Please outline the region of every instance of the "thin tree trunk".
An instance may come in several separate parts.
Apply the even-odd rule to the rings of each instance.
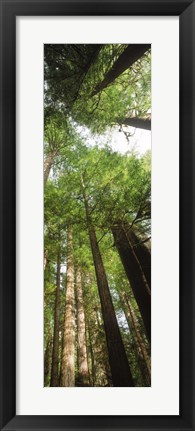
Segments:
[[[137,324],[137,320],[135,316],[134,311],[126,294],[124,294],[124,297],[128,308],[130,320],[131,320],[132,324],[139,347],[144,361],[146,365],[147,371],[150,378],[151,376],[151,366],[149,357],[145,347],[144,342],[141,335]]]
[[[128,325],[130,336],[131,350],[133,345],[134,354],[136,359],[136,367],[139,368],[140,373],[142,381],[145,384],[142,386],[149,386],[150,384],[150,380],[146,366],[144,359],[143,361],[143,356],[140,349],[137,338],[135,333],[130,315],[126,303],[123,298],[122,295],[118,295],[120,296],[120,300],[121,306],[124,312],[126,320]]]
[[[44,255],[44,272],[46,268],[48,254],[48,250],[47,249]]]
[[[90,386],[95,386],[95,375],[94,362],[94,358],[92,344],[92,339],[90,331],[90,326],[89,321],[86,321],[86,334],[88,342],[88,358],[89,370],[89,374]]]
[[[120,221],[111,227],[116,247],[118,251],[125,270],[126,274],[128,278],[140,311],[145,327],[148,339],[151,340],[151,296],[150,289],[140,263],[131,243],[130,239],[127,234],[125,230],[124,226]]]
[[[77,303],[77,316],[78,338],[78,357],[79,379],[79,383],[81,383],[81,386],[89,386],[89,372],[87,352],[86,339],[86,330],[85,315],[83,298],[82,281],[81,272],[80,268],[77,268],[76,277],[76,281]]]
[[[60,386],[64,386],[69,387],[75,386],[74,358],[75,350],[75,309],[74,286],[74,276],[73,253],[72,232],[72,228],[70,225],[68,229],[67,248],[67,262],[66,285],[66,300],[65,309],[64,328],[64,332],[63,349],[62,356],[61,379]]]
[[[59,334],[60,314],[60,252],[58,252],[57,257],[57,266],[56,287],[56,292],[55,309],[54,328],[53,349],[52,361],[51,382],[51,387],[57,387],[59,384],[58,370],[59,358]]]
[[[112,383],[111,372],[108,358],[108,354],[105,333],[103,326],[103,324],[100,324],[100,319],[96,317],[98,314],[96,305],[95,308],[92,303],[90,309],[88,310],[87,331],[88,337],[89,353],[91,369],[91,376],[92,386],[101,387],[109,386],[113,386]],[[92,291],[91,290],[91,278],[89,273],[87,273],[85,279],[86,287],[88,292]]]
[[[125,118],[119,121],[120,124],[122,124],[133,127],[146,130],[151,130],[151,118],[148,118],[150,117],[143,119],[145,118],[131,117],[127,117],[129,118]]]
[[[149,50],[151,46],[150,44],[132,44],[127,47],[115,62],[112,67],[105,76],[102,82],[97,85],[92,93],[92,97],[101,91],[113,82],[117,78],[127,69],[131,67],[137,60],[143,56],[145,52]]]
[[[112,386],[112,381],[110,367],[108,360],[108,356],[107,347],[104,342],[102,338],[102,334],[98,326],[98,323],[96,319],[96,314],[94,311],[90,317],[90,322],[88,322],[88,331],[90,350],[91,360],[92,376],[93,386],[98,387],[108,386]]]
[[[83,177],[82,178],[83,195],[85,206],[89,236],[95,269],[98,288],[101,304],[108,349],[109,360],[112,376],[113,385],[119,387],[134,386],[132,377],[129,366],[127,357],[120,332],[113,305],[105,271],[96,236],[95,230],[92,224],[88,203],[85,191],[85,187]]]
[[[52,345],[51,336],[49,332],[48,337],[47,344],[44,357],[44,387],[49,386],[50,375],[51,365],[51,359]]]

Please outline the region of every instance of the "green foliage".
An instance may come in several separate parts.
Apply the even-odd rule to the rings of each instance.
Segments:
[[[126,46],[121,44],[110,45],[45,45],[45,105],[47,114],[52,110],[64,112],[73,118],[77,123],[88,126],[93,132],[100,133],[114,124],[120,123],[121,119],[132,115],[142,117],[144,117],[150,109],[151,104],[150,95],[151,75],[150,62],[150,52],[147,53],[140,59],[129,69],[122,73],[112,84],[96,95],[92,97],[91,94],[97,84],[101,82],[108,71],[119,56]]]
[[[148,53],[122,74],[109,86],[100,93],[91,97],[92,91],[103,78],[126,46],[121,44],[110,45],[45,45],[45,111],[44,154],[46,159],[50,153],[55,153],[50,177],[45,186],[44,195],[44,248],[47,260],[44,278],[44,328],[45,350],[49,339],[53,337],[57,262],[57,255],[60,251],[61,263],[60,308],[60,339],[59,362],[60,364],[64,316],[67,256],[67,229],[70,223],[73,227],[73,243],[74,265],[81,267],[82,277],[87,337],[87,344],[91,385],[98,386],[112,385],[109,368],[105,334],[97,285],[87,226],[82,184],[82,178],[84,179],[86,195],[92,221],[95,228],[120,329],[136,386],[147,386],[147,381],[143,373],[143,361],[140,360],[132,330],[127,319],[128,310],[122,295],[127,295],[135,312],[141,333],[149,355],[149,347],[140,313],[114,244],[110,226],[119,220],[129,224],[142,237],[150,234],[151,192],[151,168],[150,151],[143,156],[135,154],[122,154],[111,149],[108,133],[105,145],[101,144],[101,134],[126,117],[132,115],[143,117],[150,109],[150,53]],[[91,145],[82,138],[78,125],[90,127],[93,138],[97,140],[97,145]],[[78,373],[77,364],[74,371]],[[93,336],[95,341],[96,351],[93,342]],[[92,354],[96,355],[96,363]]]

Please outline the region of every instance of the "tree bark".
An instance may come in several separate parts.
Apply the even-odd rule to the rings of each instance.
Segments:
[[[127,236],[133,247],[133,249],[139,261],[145,276],[148,285],[151,291],[151,253],[149,249],[142,242],[142,241],[134,231],[127,226],[126,232]]]
[[[54,327],[53,348],[52,361],[51,380],[51,387],[55,387],[59,386],[58,368],[59,358],[59,334],[60,314],[60,252],[58,252],[57,257],[57,266],[56,285],[56,289],[55,310]]]
[[[128,308],[130,320],[132,323],[132,324],[135,334],[136,339],[144,361],[146,366],[149,378],[151,377],[151,367],[150,360],[141,335],[140,332],[137,322],[137,318],[135,316],[134,311],[126,294],[125,293],[124,297]]]
[[[85,191],[85,187],[83,177],[82,178],[82,183],[84,203],[85,204],[86,216],[90,241],[94,264],[97,282],[101,305],[108,350],[109,360],[112,376],[113,385],[119,387],[135,386],[134,385],[129,366],[128,361],[123,343],[115,313],[109,288],[105,271],[96,236],[95,230],[92,224],[88,203]]]
[[[142,386],[150,386],[151,382],[150,376],[149,376],[146,364],[144,358],[143,360],[143,355],[140,348],[135,332],[132,321],[127,304],[125,298],[125,294],[120,292],[119,294],[121,306],[125,315],[126,320],[128,325],[130,338],[131,348],[133,347],[136,360],[136,366],[139,370],[142,382],[144,385]]]
[[[108,356],[107,347],[102,338],[102,334],[98,326],[98,323],[96,319],[96,315],[94,311],[90,317],[90,323],[88,320],[88,331],[90,350],[91,360],[92,376],[93,386],[98,387],[112,386],[112,380],[110,366],[108,360]]]
[[[55,151],[57,150],[53,151],[51,151],[48,155],[44,162],[44,185],[46,185],[51,169],[52,165],[53,165],[54,159],[58,151],[59,150]]]
[[[119,124],[121,124],[137,128],[147,130],[151,130],[151,117],[145,118],[132,117],[128,117],[121,120],[119,120]]]
[[[60,386],[70,387],[75,386],[74,358],[75,350],[75,309],[74,286],[74,275],[73,254],[72,231],[72,226],[69,226],[68,230],[67,247],[67,262],[66,285],[66,302],[65,307],[64,330],[63,349],[62,356],[61,379]]]
[[[51,357],[52,345],[51,336],[49,332],[48,337],[47,344],[44,357],[44,387],[49,386],[50,375],[51,365]]]
[[[102,82],[97,85],[91,95],[93,96],[97,94],[109,85],[119,76],[127,69],[131,67],[137,60],[143,56],[146,51],[150,49],[151,45],[149,44],[132,44],[127,47],[115,62],[112,67],[105,76]]]
[[[133,246],[128,235],[125,230],[123,223],[119,222],[112,225],[111,229],[112,231],[116,247],[118,251],[125,270],[126,274],[128,278],[136,300],[145,326],[147,336],[149,341],[151,340],[151,296],[150,289],[138,258],[134,251]]]
[[[95,386],[95,377],[94,362],[94,358],[92,344],[92,339],[90,329],[90,324],[88,320],[86,320],[86,334],[88,342],[88,356],[89,372],[89,376],[90,386]]]
[[[79,384],[82,386],[89,386],[89,372],[87,352],[86,339],[86,328],[85,315],[83,298],[82,281],[81,272],[80,268],[77,268],[76,277],[76,281],[77,303],[77,316],[78,338],[78,358],[79,380]]]
[[[95,305],[89,301],[90,305],[88,309],[88,318],[86,322],[88,339],[89,353],[88,359],[90,374],[90,380],[91,386],[99,387],[112,386],[112,380],[110,367],[109,363],[107,346],[106,341],[105,333],[103,325],[103,321],[100,325],[100,318],[96,318],[99,313],[97,311],[97,306],[93,306]],[[85,286],[88,293],[91,291],[91,277],[89,273],[87,273],[85,279]]]

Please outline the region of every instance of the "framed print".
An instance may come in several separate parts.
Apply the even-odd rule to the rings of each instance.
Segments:
[[[1,233],[1,317],[1,429],[155,429],[194,429],[194,339],[194,279],[193,275],[194,239],[194,205],[193,182],[194,156],[194,72],[194,1],[159,2],[69,2],[1,1],[2,42],[1,47],[2,130]]]

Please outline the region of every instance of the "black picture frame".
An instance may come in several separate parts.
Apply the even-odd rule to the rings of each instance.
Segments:
[[[195,3],[191,0],[162,0],[90,1],[20,0],[0,0],[1,34],[0,62],[1,66],[1,150],[0,213],[0,279],[1,283],[0,298],[0,316],[1,320],[0,345],[0,398],[1,430],[41,430],[45,429],[54,430],[62,429],[67,430],[79,430],[83,429],[102,430],[108,429],[113,430],[125,429],[134,430],[195,430],[194,363],[194,299],[194,230],[195,204],[194,189],[195,153],[194,140],[195,134],[194,99],[194,86],[195,10]],[[174,416],[17,416],[15,408],[16,404],[16,309],[16,192],[15,188],[16,180],[16,124],[15,117],[16,95],[15,71],[16,51],[16,16],[59,16],[70,15],[84,16],[88,15],[145,16],[179,16],[180,34],[180,416]],[[170,224],[174,222],[170,214]]]

